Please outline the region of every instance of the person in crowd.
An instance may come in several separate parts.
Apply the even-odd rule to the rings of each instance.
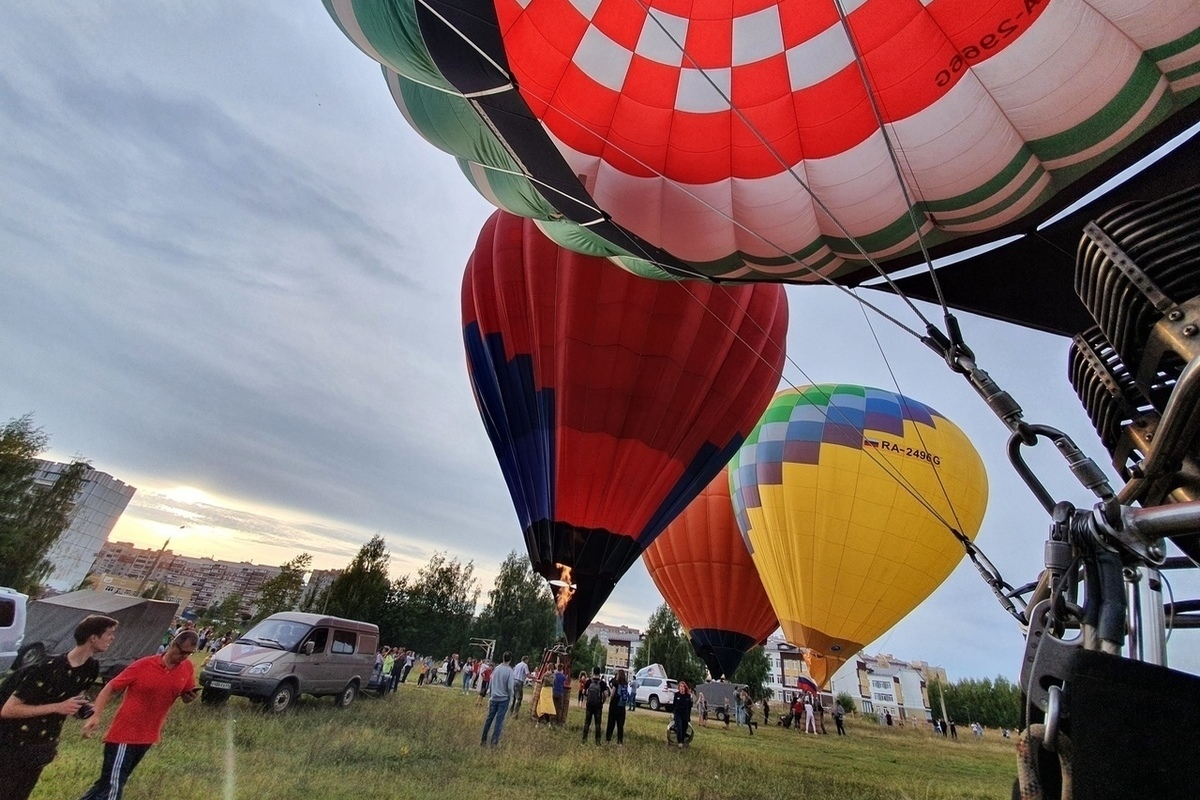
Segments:
[[[584,707],[586,701],[585,692],[586,685],[588,678],[586,671],[580,671],[578,678],[578,704],[580,707]]]
[[[461,668],[461,661],[458,653],[454,653],[447,659],[446,666],[446,671],[445,686],[448,688],[452,687],[454,678]]]
[[[476,703],[477,706],[481,704],[484,697],[488,696],[490,689],[490,682],[493,671],[493,667],[489,661],[485,660],[481,662],[480,671],[479,693]]]
[[[487,743],[489,729],[495,724],[491,737],[490,744],[493,748],[498,744],[506,715],[509,706],[513,680],[513,671],[511,665],[511,652],[504,652],[501,663],[494,668],[490,677],[490,692],[491,696],[484,726],[481,733],[481,746]]]
[[[516,713],[522,706],[526,682],[529,675],[528,656],[523,656],[513,669],[513,687],[511,705],[511,709],[512,713]]]
[[[845,711],[840,704],[836,703],[835,702],[832,713],[838,736],[844,736],[845,734],[844,721]]]
[[[586,745],[591,722],[595,721],[595,742],[599,746],[601,738],[601,727],[604,701],[610,692],[601,675],[601,670],[598,666],[593,668],[593,674],[584,685],[582,691],[585,697],[585,723],[583,728],[582,743]]]
[[[13,673],[0,690],[0,800],[26,800],[32,792],[42,772],[55,758],[63,724],[68,717],[85,718],[92,713],[89,701],[83,693],[99,676],[99,665],[96,656],[105,652],[115,640],[118,620],[102,615],[88,615],[74,629],[75,647],[64,654],[47,658]]]
[[[569,685],[567,675],[560,662],[555,664],[555,669],[552,688],[552,695],[556,711],[557,725],[565,725],[569,703]]]
[[[397,647],[393,649],[393,662],[391,668],[387,670],[386,677],[388,684],[388,690],[393,693],[397,691],[401,675],[405,661],[405,649],[401,647]]]
[[[614,730],[616,731],[618,745],[623,747],[623,736],[629,690],[626,671],[619,668],[611,684],[611,698],[608,711],[608,719],[605,742],[611,742]]]
[[[696,702],[699,718],[699,725],[702,727],[707,727],[708,711],[708,702],[703,692],[698,692]]]
[[[727,696],[723,701],[723,706],[724,726],[725,730],[728,730],[731,716],[730,701]]]
[[[474,671],[476,668],[476,659],[468,658],[463,665],[462,671],[461,688],[461,693],[465,694],[469,691]]]
[[[761,702],[762,708],[762,713],[763,721],[769,726],[771,723],[770,710],[768,698],[764,696]]]
[[[887,728],[888,727],[892,727],[894,723],[892,715],[890,711],[885,709],[884,715]]]
[[[827,730],[825,726],[825,709],[820,697],[816,696],[814,703],[817,719],[817,728],[820,734],[827,735]]]
[[[754,719],[754,708],[753,701],[748,691],[743,688],[741,695],[742,719],[748,730],[750,735],[753,735],[758,726]]]
[[[401,683],[405,683],[409,674],[413,667],[416,654],[411,651],[407,651],[405,655],[404,667],[401,676]]]
[[[673,711],[673,725],[675,730],[678,747],[682,749],[687,745],[687,734],[693,703],[693,698],[688,681],[680,680],[674,695],[672,707]]]
[[[636,709],[636,694],[638,686],[638,680],[635,678],[630,681],[629,690],[629,699],[627,709],[630,713],[634,712]]]
[[[949,722],[949,731],[951,739],[957,739],[956,725],[952,718]]]
[[[96,698],[93,716],[84,723],[83,736],[90,737],[98,730],[104,709],[115,695],[123,694],[124,698],[104,738],[104,756],[100,777],[80,800],[119,800],[133,771],[153,745],[159,741],[166,718],[176,698],[188,704],[197,698],[200,689],[195,683],[194,668],[189,659],[198,646],[198,637],[194,631],[186,630],[177,635],[162,655],[149,656],[135,661],[105,685]]]
[[[389,646],[384,646],[381,652],[383,657],[380,660],[380,680],[381,694],[386,695],[390,688],[390,674],[395,662],[395,656],[392,650]]]

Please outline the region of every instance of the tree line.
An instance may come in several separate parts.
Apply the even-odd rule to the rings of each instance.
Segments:
[[[929,684],[928,691],[931,708],[935,718],[941,717],[941,701],[944,696],[946,715],[957,723],[966,722],[978,722],[987,727],[1017,728],[1020,722],[1021,708],[1021,689],[1002,675],[993,679],[985,678],[981,679],[967,678],[952,684],[935,681]]]

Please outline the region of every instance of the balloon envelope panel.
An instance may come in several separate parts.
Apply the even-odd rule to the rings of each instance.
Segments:
[[[728,473],[723,469],[646,550],[642,557],[654,582],[690,636],[694,649],[705,662],[714,678],[731,677],[746,652],[767,638],[778,626],[776,616],[739,530],[730,499]]]
[[[394,94],[409,121],[431,141],[462,159],[474,185],[500,207],[575,226],[572,234],[556,222],[556,240],[639,267],[659,263],[724,278],[816,280],[813,271],[850,278],[867,263],[851,237],[880,262],[917,250],[918,229],[928,246],[1009,226],[1065,190],[1076,196],[1102,181],[1085,179],[1093,169],[1200,98],[1200,6],[1191,0],[1099,4],[1078,0],[855,0],[758,0],[725,4],[627,0],[324,0],[343,32],[388,70]]]
[[[787,639],[830,661],[825,676],[901,619],[942,583],[965,553],[947,526],[975,538],[987,505],[987,479],[981,458],[961,430],[931,407],[889,391],[853,385],[818,385],[779,393],[730,465],[731,494],[739,525]]]
[[[721,287],[709,284],[650,281],[631,275],[607,261],[566,251],[544,237],[531,221],[497,211],[485,224],[464,276],[462,303],[467,365],[480,411],[513,499],[535,570],[552,581],[563,576],[561,564],[571,568],[577,590],[564,615],[565,632],[571,642],[593,617],[626,569],[662,530],[723,467],[748,434],[777,386],[787,325],[786,297],[780,285]]]

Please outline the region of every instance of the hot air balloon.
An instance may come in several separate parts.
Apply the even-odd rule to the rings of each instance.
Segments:
[[[532,222],[499,211],[486,221],[462,282],[463,333],[469,373],[478,406],[514,502],[534,569],[553,582],[567,640],[573,642],[611,593],[618,579],[663,529],[725,465],[752,428],[778,384],[787,324],[786,298],[780,285],[720,287],[709,284],[646,281],[600,260],[564,250],[540,234]]]
[[[853,385],[817,385],[778,393],[729,467],[731,496],[739,525],[787,639],[810,650],[809,669],[817,683],[825,687],[838,666],[891,627],[929,595],[948,576],[965,552],[950,527],[973,539],[983,519],[987,498],[987,478],[981,458],[960,429],[932,408],[891,391]]]
[[[746,652],[766,639],[778,626],[775,613],[742,538],[731,504],[727,470],[722,470],[688,506],[644,552],[643,560],[654,582],[688,633],[694,650],[704,661],[714,679],[730,678]]]
[[[645,275],[702,275],[720,279],[814,281],[824,275],[850,284],[872,275],[867,256],[893,269],[920,259],[918,236],[934,257],[1036,226],[1200,118],[1200,6],[1193,0],[1101,4],[1077,0],[936,0],[772,0],[726,4],[644,3],[635,0],[403,0],[324,0],[341,31],[382,67],[393,96],[408,122],[436,146],[456,156],[469,181],[498,207],[539,220],[544,231],[564,247],[611,257]]]

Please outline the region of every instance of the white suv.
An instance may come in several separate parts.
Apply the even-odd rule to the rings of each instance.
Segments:
[[[635,704],[648,706],[651,710],[668,709],[672,708],[673,698],[679,681],[664,678],[647,676],[637,679],[635,698]]]

